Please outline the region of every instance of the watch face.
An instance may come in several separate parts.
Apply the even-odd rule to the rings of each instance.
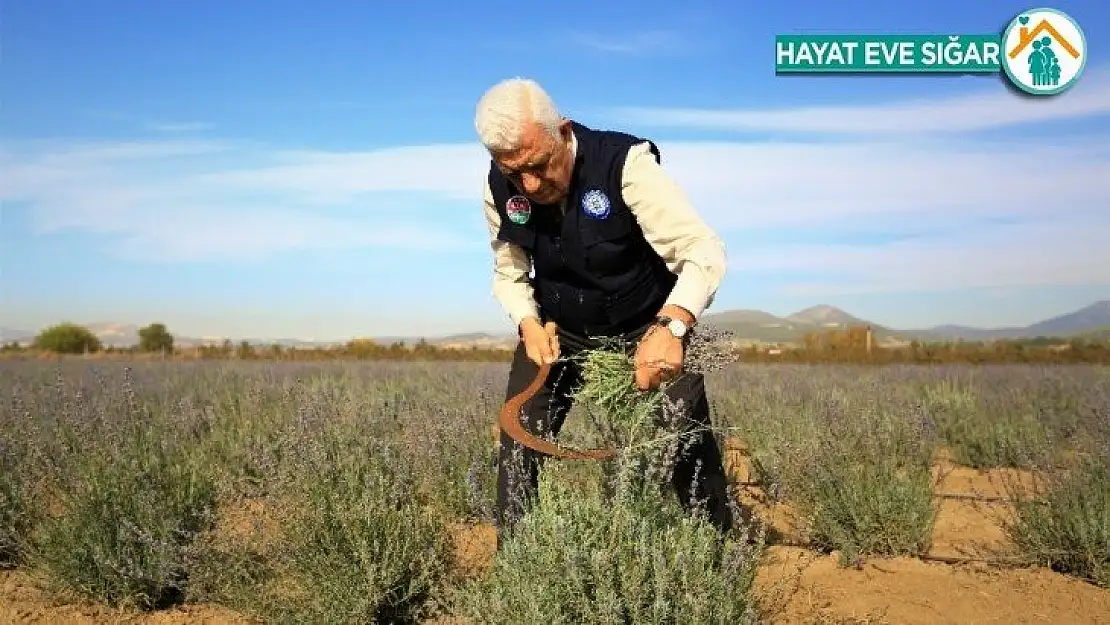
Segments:
[[[681,338],[685,335],[687,328],[685,324],[678,320],[672,320],[668,325],[669,330],[677,337]]]

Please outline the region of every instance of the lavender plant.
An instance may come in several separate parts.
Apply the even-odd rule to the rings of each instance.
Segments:
[[[1047,449],[1048,425],[1038,420],[1033,399],[1023,394],[1017,396],[1018,401],[1010,401],[1005,411],[990,410],[991,405],[998,406],[1001,400],[997,396],[985,399],[968,386],[952,380],[944,380],[937,384],[925,386],[923,390],[923,407],[930,412],[937,426],[943,443],[948,446],[955,461],[963,465],[978,468],[1017,467],[1026,468],[1038,465],[1045,460]]]
[[[523,519],[515,536],[498,555],[490,575],[464,588],[457,610],[477,623],[751,623],[757,621],[758,611],[751,593],[761,547],[742,540],[722,540],[713,526],[699,517],[686,515],[674,502],[662,499],[657,488],[646,487],[633,491],[631,482],[623,485],[616,501],[607,496],[599,483],[587,491],[567,478],[565,465],[549,465],[541,476],[539,504]]]
[[[196,538],[213,524],[216,504],[214,482],[194,453],[196,441],[172,429],[170,420],[142,401],[125,369],[116,412],[85,423],[67,423],[55,435],[66,441],[63,446],[68,452],[63,472],[49,494],[58,510],[41,521],[31,538],[30,562],[46,571],[59,590],[112,605],[152,609],[182,601],[187,593],[189,565],[195,556]],[[91,440],[85,434],[96,429],[102,436]]]
[[[270,580],[276,583],[262,583],[260,594],[255,583],[242,586],[239,604],[269,621],[349,623],[378,622],[412,622],[435,607],[435,597],[446,576],[449,545],[442,517],[435,515],[419,492],[413,464],[406,463],[390,445],[364,437],[350,427],[330,426],[318,434],[305,436],[294,452],[296,475],[281,493],[281,535],[264,554],[268,567],[255,582]]]
[[[27,468],[29,452],[22,448],[21,440],[9,434],[15,431],[7,428],[10,423],[5,418],[0,418],[0,457],[0,568],[9,568],[23,564],[28,536],[36,523],[41,510],[35,503]]]
[[[1071,461],[1043,473],[1044,486],[1031,493],[1009,486],[1010,495],[1015,501],[1013,518],[1004,520],[1003,527],[1018,551],[1029,563],[1041,565],[1084,579],[1105,588],[1110,588],[1110,384],[1100,384],[1094,391],[1080,396],[1084,401],[1075,402],[1078,409],[1076,421],[1083,434],[1076,437],[1076,453]]]
[[[1071,470],[1050,472],[1048,484],[1037,498],[1028,493],[1011,490],[1011,496],[1016,500],[1013,519],[1004,521],[1004,528],[1020,554],[1028,563],[1045,566],[1089,581],[1102,587],[1110,588],[1110,464],[1105,457],[1083,457]]]
[[[769,388],[764,384],[740,382],[743,395],[728,402],[739,430],[753,450],[753,459],[761,478],[769,483],[768,489],[794,503],[801,532],[816,547],[838,551],[844,565],[869,555],[915,555],[927,551],[936,511],[932,496],[933,426],[926,413],[913,410],[913,404],[889,390],[885,374],[856,370],[854,379],[846,387],[824,382],[816,385],[782,384]],[[753,397],[752,393],[766,393],[771,397]],[[809,373],[820,377],[817,369]],[[767,375],[763,370],[752,375]]]
[[[725,537],[701,513],[688,513],[669,490],[669,466],[694,432],[675,427],[683,421],[682,407],[669,401],[663,388],[641,393],[633,384],[634,366],[627,349],[606,345],[582,354],[583,381],[575,400],[608,417],[620,433],[619,452],[612,471],[601,473],[613,480],[582,481],[582,473],[570,463],[548,464],[541,475],[539,494],[522,521],[512,529],[490,575],[464,588],[456,600],[461,613],[479,623],[549,622],[554,623],[754,623],[760,614],[751,593],[763,541],[742,524]]]

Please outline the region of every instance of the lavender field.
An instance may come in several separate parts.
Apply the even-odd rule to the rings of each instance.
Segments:
[[[541,507],[524,522],[530,533],[492,559],[489,542],[495,475],[496,415],[502,404],[507,365],[462,363],[125,363],[70,361],[55,363],[0,361],[0,562],[34,577],[49,598],[138,611],[168,610],[181,604],[219,606],[237,619],[265,622],[567,622],[734,623],[772,620],[774,607],[761,590],[769,556],[783,545],[830,558],[846,572],[876,558],[927,558],[934,550],[938,518],[938,458],[962,471],[1017,476],[998,492],[1012,502],[998,526],[1005,541],[988,559],[999,571],[1026,566],[1049,572],[1087,616],[1110,610],[1110,375],[1105,368],[1082,366],[804,366],[732,364],[706,375],[716,423],[738,467],[736,491],[768,523],[719,541],[705,521],[641,499],[614,502],[610,489],[593,487],[612,471],[586,462],[548,462]],[[599,436],[583,408],[572,413],[564,440],[589,441]],[[460,545],[459,536],[484,536],[485,551],[476,555]]]

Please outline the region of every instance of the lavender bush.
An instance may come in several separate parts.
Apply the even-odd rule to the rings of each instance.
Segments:
[[[49,424],[51,455],[39,458],[49,468],[38,473],[44,478],[35,498],[52,506],[26,538],[31,563],[43,569],[59,589],[115,606],[133,606],[146,609],[165,606],[183,600],[196,537],[212,524],[215,514],[215,485],[198,453],[198,440],[179,430],[170,405],[144,402],[129,369],[122,369],[116,392],[100,395],[81,378],[73,383],[58,378],[39,398],[41,406],[57,409],[42,420]]]
[[[373,622],[412,622],[435,607],[435,598],[447,570],[448,539],[443,521],[419,492],[414,469],[391,445],[361,435],[353,427],[329,425],[321,432],[307,435],[289,460],[297,468],[284,489],[276,492],[282,505],[276,516],[282,525],[279,535],[262,554],[268,566],[254,577],[240,580],[238,604],[268,621],[356,623]]]
[[[1110,384],[1103,383],[1069,403],[1077,408],[1067,420],[1074,430],[1071,461],[1043,472],[1045,486],[1031,494],[1010,487],[1011,495],[1016,501],[1014,519],[1004,522],[1004,528],[1022,555],[1032,564],[1042,565],[1085,579],[1105,588],[1110,588]]]
[[[540,479],[540,493],[523,519],[509,532],[489,576],[463,589],[458,600],[465,615],[479,623],[547,622],[552,623],[754,623],[760,615],[751,594],[762,545],[762,535],[739,520],[733,531],[723,537],[702,513],[686,514],[669,487],[674,460],[695,432],[681,426],[685,416],[682,405],[671,403],[659,388],[642,394],[633,387],[633,363],[616,344],[582,355],[584,384],[576,392],[576,404],[586,412],[591,408],[609,416],[614,436],[602,438],[604,444],[620,450],[608,471],[594,470],[590,480],[576,463],[547,463]],[[663,419],[655,419],[658,407],[663,407]]]
[[[933,422],[926,413],[915,406],[907,386],[891,384],[896,370],[858,369],[841,373],[834,369],[809,369],[809,378],[778,375],[786,383],[778,384],[769,381],[776,368],[735,370],[754,379],[737,383],[735,391],[723,391],[719,406],[752,448],[753,465],[773,496],[789,499],[799,511],[800,529],[815,546],[838,551],[845,563],[866,555],[915,555],[927,551],[935,512],[932,496]],[[828,379],[836,374],[844,377],[836,380]]]
[[[14,423],[0,421],[0,568],[9,568],[23,564],[26,556],[26,539],[36,524],[41,512],[41,507],[35,504],[31,490],[32,486],[26,466],[31,452],[25,447],[27,439],[21,436]]]

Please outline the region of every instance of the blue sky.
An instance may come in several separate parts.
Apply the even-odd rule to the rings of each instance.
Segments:
[[[31,330],[59,321],[165,322],[180,336],[328,338],[512,330],[490,291],[491,260],[479,200],[488,162],[476,142],[472,123],[475,101],[501,78],[520,75],[538,79],[567,115],[591,126],[621,129],[657,140],[666,165],[727,243],[730,267],[713,309],[757,308],[781,315],[824,302],[883,324],[906,329],[950,322],[983,325],[1025,324],[1110,297],[1110,53],[1110,6],[1100,0],[1055,2],[1083,26],[1090,48],[1084,78],[1066,95],[1031,102],[1008,91],[998,77],[775,77],[774,34],[795,32],[994,33],[1027,5],[1011,2],[932,2],[897,8],[873,2],[793,2],[781,5],[723,2],[529,5],[490,1],[467,11],[445,3],[303,2],[188,2],[26,0],[5,5],[2,125],[0,129],[0,326]]]

